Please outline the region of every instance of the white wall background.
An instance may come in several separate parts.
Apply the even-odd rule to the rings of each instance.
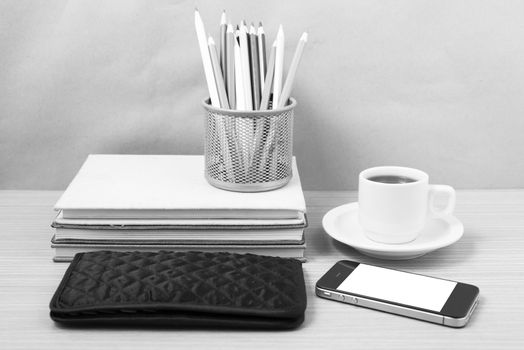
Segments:
[[[269,38],[273,39],[279,23],[284,23],[288,64],[302,30],[309,31],[309,40],[297,79],[294,95],[300,103],[296,112],[294,145],[304,186],[308,189],[351,189],[357,186],[357,173],[366,167],[383,164],[396,164],[416,167],[429,171],[433,182],[447,183],[460,188],[524,187],[524,1],[413,1],[153,1],[149,0],[55,1],[3,0],[0,4],[0,189],[64,189],[89,153],[124,153],[201,154],[203,150],[203,113],[200,102],[207,92],[193,25],[193,8],[198,6],[209,30],[216,35],[221,11],[225,9],[235,22],[262,20]]]

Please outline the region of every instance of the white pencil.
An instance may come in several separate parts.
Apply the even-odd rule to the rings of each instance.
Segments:
[[[211,101],[211,105],[215,107],[220,107],[220,102],[217,89],[213,71],[206,38],[206,34],[203,22],[197,9],[195,9],[195,26],[204,69],[206,79],[209,92],[209,96]]]
[[[234,54],[234,46],[236,41],[232,24],[228,24],[227,28],[226,37],[226,79],[226,92],[228,96],[229,104],[231,109],[235,109],[236,107],[235,79],[235,74],[234,61],[235,63]]]
[[[260,21],[257,31],[258,44],[259,58],[260,73],[261,91],[265,90],[264,89],[264,87],[266,72],[267,65],[266,58],[266,42],[264,30],[261,22]]]
[[[235,79],[236,106],[236,110],[244,110],[246,109],[245,105],[245,101],[243,80],[243,76],[241,60],[240,47],[238,42],[235,37],[234,44],[234,57]]]
[[[271,89],[273,80],[275,64],[276,48],[276,40],[272,46],[270,53],[267,70],[265,82],[265,87],[263,91],[262,96],[260,107],[260,110],[265,110],[269,109],[269,98],[271,93]]]
[[[251,24],[249,35],[250,53],[250,64],[251,80],[252,86],[251,86],[253,105],[253,110],[259,110],[261,95],[260,80],[261,82],[260,73],[258,43],[257,36],[255,28],[253,24]]]
[[[281,97],[278,106],[280,108],[284,107],[290,97],[294,82],[298,66],[303,53],[303,50],[308,38],[307,32],[304,32],[301,37],[299,41],[293,58],[286,79],[284,86],[282,90]]]
[[[249,50],[249,46],[247,38],[247,30],[246,25],[243,20],[240,25],[239,32],[239,40],[241,59],[243,77],[244,95],[244,105],[247,110],[252,110],[252,103],[251,84],[250,71]]]
[[[283,72],[284,50],[284,44],[285,40],[282,26],[280,24],[276,39],[277,44],[276,49],[275,65],[275,69],[273,81],[273,109],[275,109],[279,106],[282,87]]]
[[[216,46],[213,38],[209,35],[208,41],[208,45],[211,61],[215,79],[217,86],[218,96],[219,94],[220,107],[225,109],[229,109],[229,104],[225,88],[224,78],[223,78],[219,62]]]
[[[224,10],[221,17],[220,28],[220,65],[222,73],[224,77],[227,77],[227,72],[226,57],[227,53],[226,38],[226,32],[227,28],[226,15],[225,10]]]

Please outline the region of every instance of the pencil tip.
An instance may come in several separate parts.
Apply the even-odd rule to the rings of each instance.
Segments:
[[[283,30],[283,26],[281,25],[280,24],[277,34],[277,36],[283,36],[284,34]]]

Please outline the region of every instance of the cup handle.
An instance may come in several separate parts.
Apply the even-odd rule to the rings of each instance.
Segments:
[[[452,186],[444,185],[429,185],[429,193],[428,200],[429,212],[434,216],[439,217],[449,215],[454,211],[456,200],[456,193]],[[442,209],[436,209],[434,204],[435,200],[435,196],[438,194],[443,194],[447,195],[448,201],[447,205]]]

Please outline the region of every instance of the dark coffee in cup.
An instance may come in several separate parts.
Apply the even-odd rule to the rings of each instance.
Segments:
[[[417,181],[417,180],[406,176],[390,175],[378,175],[370,177],[367,179],[374,182],[376,182],[388,184],[398,184],[411,183]]]

